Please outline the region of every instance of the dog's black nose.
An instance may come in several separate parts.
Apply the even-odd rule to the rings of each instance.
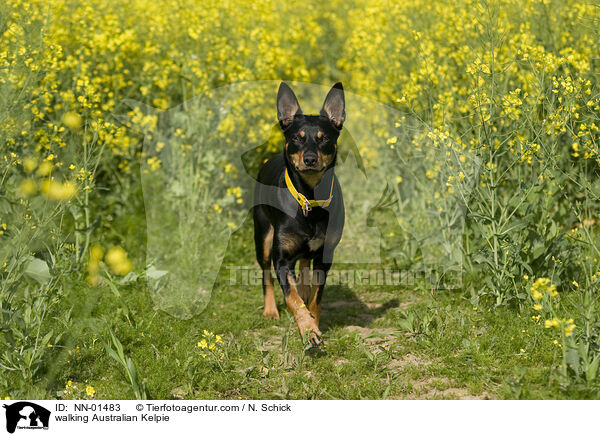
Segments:
[[[303,157],[304,164],[307,166],[313,166],[316,164],[317,160],[317,155],[314,153],[305,153]]]

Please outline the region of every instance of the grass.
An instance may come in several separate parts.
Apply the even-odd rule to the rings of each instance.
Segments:
[[[474,308],[461,292],[456,290],[435,291],[419,285],[405,289],[380,286],[328,286],[324,297],[322,323],[326,344],[324,353],[305,352],[293,319],[283,306],[279,295],[281,318],[278,322],[262,317],[262,294],[259,287],[229,286],[226,264],[253,264],[251,221],[247,221],[232,237],[225,262],[210,302],[202,313],[188,320],[173,318],[155,306],[141,279],[125,284],[117,284],[118,292],[114,292],[106,285],[93,288],[74,286],[66,295],[72,310],[73,327],[63,349],[56,347],[46,388],[36,391],[39,397],[48,397],[43,391],[61,394],[68,379],[76,385],[92,385],[97,399],[134,398],[140,395],[138,383],[146,388],[149,399],[351,399],[560,398],[562,393],[552,378],[556,347],[543,327],[533,322],[529,313],[515,314],[514,310]],[[202,358],[196,344],[201,340],[204,329],[222,335],[225,355],[222,359]],[[96,333],[96,329],[107,339],[109,328],[122,346],[123,361],[130,359],[139,380],[133,386],[125,363],[119,364]]]

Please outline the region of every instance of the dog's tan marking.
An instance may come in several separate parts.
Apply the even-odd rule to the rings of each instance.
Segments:
[[[273,278],[270,270],[263,270],[265,284],[264,307],[263,316],[275,319],[279,319],[279,315],[276,302],[275,297],[273,282]]]
[[[274,230],[273,226],[270,226],[269,230],[266,235],[263,244],[263,258],[267,264],[266,266],[270,267],[270,263],[272,247],[273,242]]]
[[[318,152],[318,162],[323,169],[324,169],[331,164],[335,155],[334,153],[329,154],[321,153],[323,152]]]
[[[303,160],[303,153],[304,152],[300,151],[299,152],[291,154],[288,155],[294,166],[298,169],[302,169],[304,165]]]
[[[312,291],[310,269],[310,260],[302,258],[298,262],[298,284],[297,282],[298,293],[303,300],[307,305],[311,301],[312,295]]]
[[[308,244],[310,251],[316,251],[323,245],[324,241],[324,237],[320,236],[321,237],[316,237],[308,241]]]
[[[293,315],[297,323],[301,336],[304,337],[305,333],[309,332],[308,339],[313,346],[319,346],[322,342],[321,333],[315,321],[314,317],[308,309],[300,296],[299,296],[296,283],[292,275],[289,273],[287,277],[289,285],[290,292],[285,298],[287,306]]]
[[[318,131],[317,136],[318,139],[321,139],[323,137],[323,133],[322,131]]]
[[[291,233],[285,233],[279,232],[278,237],[279,244],[285,252],[290,253],[294,252],[301,246],[302,242],[302,237],[298,235]]]
[[[312,189],[319,184],[323,176],[324,172],[325,171],[320,171],[322,172],[306,174],[304,173],[300,173],[300,175],[303,181]]]
[[[309,306],[309,310],[314,317],[316,322],[317,326],[319,325],[320,316],[321,312],[321,302],[317,303],[317,299],[319,286],[320,283],[324,283],[324,277],[322,276],[323,272],[313,270],[312,287],[312,293]]]
[[[313,290],[313,295],[311,301],[309,305],[309,310],[314,317],[315,318],[315,322],[318,328],[320,318],[321,310],[321,302],[317,303],[317,292],[318,286],[315,285]]]
[[[273,282],[273,277],[271,273],[271,256],[274,231],[273,226],[270,226],[263,242],[263,265],[261,265],[263,272],[263,276],[265,285],[264,308],[263,316],[275,319],[279,319],[279,315],[275,298]]]
[[[305,133],[302,129],[299,133],[300,137],[303,138],[305,137]]]

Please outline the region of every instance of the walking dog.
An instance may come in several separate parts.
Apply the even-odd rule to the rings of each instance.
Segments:
[[[322,335],[319,329],[319,322],[323,292],[327,275],[333,260],[333,251],[341,239],[345,216],[341,189],[334,172],[337,152],[337,141],[345,119],[345,100],[342,84],[338,83],[333,86],[326,97],[319,115],[304,115],[294,93],[286,83],[281,83],[277,97],[277,117],[285,138],[285,146],[283,153],[268,160],[260,170],[256,186],[253,213],[257,259],[263,271],[264,316],[279,319],[279,314],[276,303],[271,268],[273,264],[287,306],[295,318],[301,335],[307,338],[312,346],[319,346],[322,342]],[[311,261],[313,269],[312,281],[310,275]],[[296,262],[300,266],[296,275]]]

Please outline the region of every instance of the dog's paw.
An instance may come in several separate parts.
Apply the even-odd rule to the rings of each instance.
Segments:
[[[280,318],[279,313],[277,307],[265,307],[263,314],[264,317],[273,319],[277,320]]]
[[[300,326],[300,332],[304,343],[310,348],[315,348],[320,347],[323,343],[322,333],[318,328],[314,322],[310,323]]]
[[[312,348],[317,348],[322,347],[320,346],[324,344],[322,337],[322,333],[317,329],[316,331],[310,331],[308,337],[308,342]]]

